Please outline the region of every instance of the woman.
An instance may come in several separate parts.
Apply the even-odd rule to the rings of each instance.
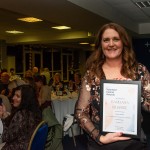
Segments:
[[[146,108],[150,107],[150,103],[148,100],[150,97],[150,92],[146,88],[150,82],[149,73],[145,66],[141,64],[137,63],[131,42],[124,28],[117,24],[113,23],[110,23],[103,26],[98,32],[95,44],[95,50],[92,55],[88,59],[86,65],[87,72],[85,74],[83,78],[82,83],[80,94],[78,102],[76,106],[76,111],[75,115],[81,126],[85,130],[88,135],[88,150],[98,150],[102,149],[109,150],[122,150],[127,149],[132,150],[130,149],[142,150],[143,146],[141,142],[132,138],[123,136],[121,132],[113,133],[108,133],[103,135],[99,128],[101,119],[100,112],[100,94],[99,92],[101,79],[110,80],[108,79],[115,80],[140,80],[142,83],[142,108],[146,110]]]
[[[43,75],[39,75],[35,77],[35,82],[38,94],[38,99],[40,106],[40,107],[42,114],[42,119],[47,122],[49,128],[48,133],[47,140],[45,146],[45,150],[63,150],[62,141],[62,127],[57,120],[53,112],[54,111],[52,107],[51,98],[51,92],[50,85],[49,87],[46,83],[46,77]]]
[[[38,102],[36,97],[35,90],[29,85],[23,85],[19,86],[14,89],[12,101],[13,101],[13,108],[10,116],[7,115],[5,109],[4,105],[2,106],[0,106],[0,118],[2,118],[4,130],[3,129],[2,140],[4,143],[4,147],[3,145],[2,150],[10,150],[14,149],[19,150],[27,150],[30,139],[33,132],[38,123],[41,121],[41,112],[39,108]]]
[[[54,77],[52,85],[52,89],[55,91],[63,91],[64,89],[63,81],[61,79],[61,74],[60,73],[56,73],[54,76]]]

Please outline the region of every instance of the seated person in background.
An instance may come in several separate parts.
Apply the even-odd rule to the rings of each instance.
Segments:
[[[29,84],[35,88],[35,82],[33,77],[26,77],[23,79],[25,83]]]
[[[40,111],[36,95],[35,90],[29,85],[21,85],[14,89],[13,96],[12,101],[13,99],[13,106],[12,111],[10,115],[6,114],[6,109],[3,104],[1,107],[0,105],[0,117],[2,120],[4,129],[2,135],[2,141],[5,142],[1,144],[5,145],[2,148],[2,150],[26,150],[28,149],[28,145],[32,134],[37,125],[41,120],[41,111]]]
[[[8,86],[10,77],[8,72],[3,72],[1,75],[0,88],[0,94],[7,96],[9,93]]]
[[[17,87],[18,86],[26,84],[25,81],[21,80],[23,79],[17,78],[15,78],[9,82],[8,87],[9,92],[8,96],[7,96],[10,102],[11,102],[12,98],[12,93],[13,89]]]
[[[81,74],[79,72],[75,72],[74,77],[74,81],[70,80],[69,82],[68,89],[72,89],[74,91],[79,91],[81,84]]]
[[[15,75],[15,69],[14,68],[10,68],[10,72],[9,75],[11,76]]]
[[[42,113],[42,119],[47,122],[48,126],[48,133],[47,140],[45,146],[45,150],[63,150],[62,140],[63,132],[62,134],[63,130],[62,125],[59,123],[54,114],[52,108],[51,110],[51,105],[50,101],[46,101],[40,106]]]
[[[63,91],[64,89],[63,81],[61,81],[61,74],[60,73],[56,73],[54,76],[53,82],[52,85],[53,90],[56,91],[58,90]]]
[[[32,75],[34,79],[38,74],[39,76],[39,68],[35,66],[32,68]]]
[[[9,81],[15,80],[17,78],[21,79],[21,77],[15,73],[15,69],[14,68],[10,68],[10,73],[9,74],[10,76]]]
[[[46,77],[46,81],[48,85],[49,84],[50,78],[50,73],[48,68],[44,68],[41,72],[40,75],[44,75]]]
[[[46,81],[46,77],[43,75],[38,75],[34,78],[37,94],[38,100],[40,105],[44,103],[46,101],[50,101],[51,99],[51,90],[50,86],[47,85]]]
[[[49,127],[47,140],[45,146],[45,150],[63,150],[62,141],[62,127],[57,120],[53,112],[51,102],[51,92],[50,85],[49,87],[46,83],[46,77],[43,75],[39,75],[35,77],[36,90],[37,90],[38,99],[41,111],[42,111],[42,120],[46,121],[48,123],[48,127]]]
[[[1,79],[1,74],[4,72],[8,72],[6,68],[2,68],[4,69],[1,69],[0,76]]]
[[[33,77],[32,71],[30,69],[26,71],[24,75],[24,78],[29,77]]]

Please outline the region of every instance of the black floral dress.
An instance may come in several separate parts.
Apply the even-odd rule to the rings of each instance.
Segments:
[[[27,150],[28,145],[32,134],[37,124],[41,120],[36,120],[32,112],[31,112],[27,110],[21,110],[17,112],[16,112],[11,121],[9,125],[7,127],[6,120],[3,120],[3,126],[4,128],[2,136],[2,141],[6,143],[2,149],[3,150]]]
[[[100,123],[101,119],[100,114],[100,91],[99,93],[100,87],[100,79],[95,76],[94,76],[92,80],[90,79],[89,74],[91,72],[87,71],[84,77],[83,76],[82,84],[80,92],[80,95],[76,105],[75,112],[76,117],[80,125],[84,130],[88,136],[89,143],[90,142],[92,142],[99,147],[96,149],[98,149],[101,147],[106,148],[105,150],[108,148],[102,144],[99,141],[99,137],[101,133],[100,128]],[[141,99],[142,109],[144,109],[146,111],[150,111],[150,107],[148,107],[144,104],[147,102],[150,102],[150,76],[148,71],[144,65],[140,64],[139,63],[138,70],[138,80],[140,80],[142,85],[142,95]],[[104,72],[103,73],[103,79],[106,79]],[[118,143],[120,142],[115,142]]]

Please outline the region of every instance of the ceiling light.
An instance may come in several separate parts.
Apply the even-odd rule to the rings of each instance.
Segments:
[[[90,44],[91,47],[94,47],[96,45],[94,44]]]
[[[84,45],[90,44],[87,42],[80,42],[82,43],[78,43]]]
[[[71,29],[71,27],[65,26],[56,26],[52,27],[52,28],[60,30],[69,29]]]
[[[31,17],[26,17],[24,18],[18,18],[17,20],[28,22],[35,22],[44,21],[42,20],[37,18]]]
[[[25,32],[14,30],[10,31],[4,31],[7,33],[16,34],[20,34]]]
[[[92,36],[92,33],[90,32],[88,32],[88,36]]]

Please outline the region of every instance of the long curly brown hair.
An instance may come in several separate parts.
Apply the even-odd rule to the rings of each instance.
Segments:
[[[131,40],[126,31],[123,27],[115,23],[111,23],[107,24],[103,25],[98,32],[95,42],[95,49],[94,51],[87,60],[86,65],[86,69],[91,71],[91,76],[95,75],[100,78],[102,78],[102,65],[103,65],[105,61],[105,57],[103,53],[101,44],[103,32],[107,29],[114,29],[119,35],[123,44],[122,58],[122,62],[123,64],[121,69],[121,73],[124,77],[129,78],[135,80],[136,78],[136,73],[137,67],[138,65],[136,60],[135,53],[132,47],[132,43]]]

